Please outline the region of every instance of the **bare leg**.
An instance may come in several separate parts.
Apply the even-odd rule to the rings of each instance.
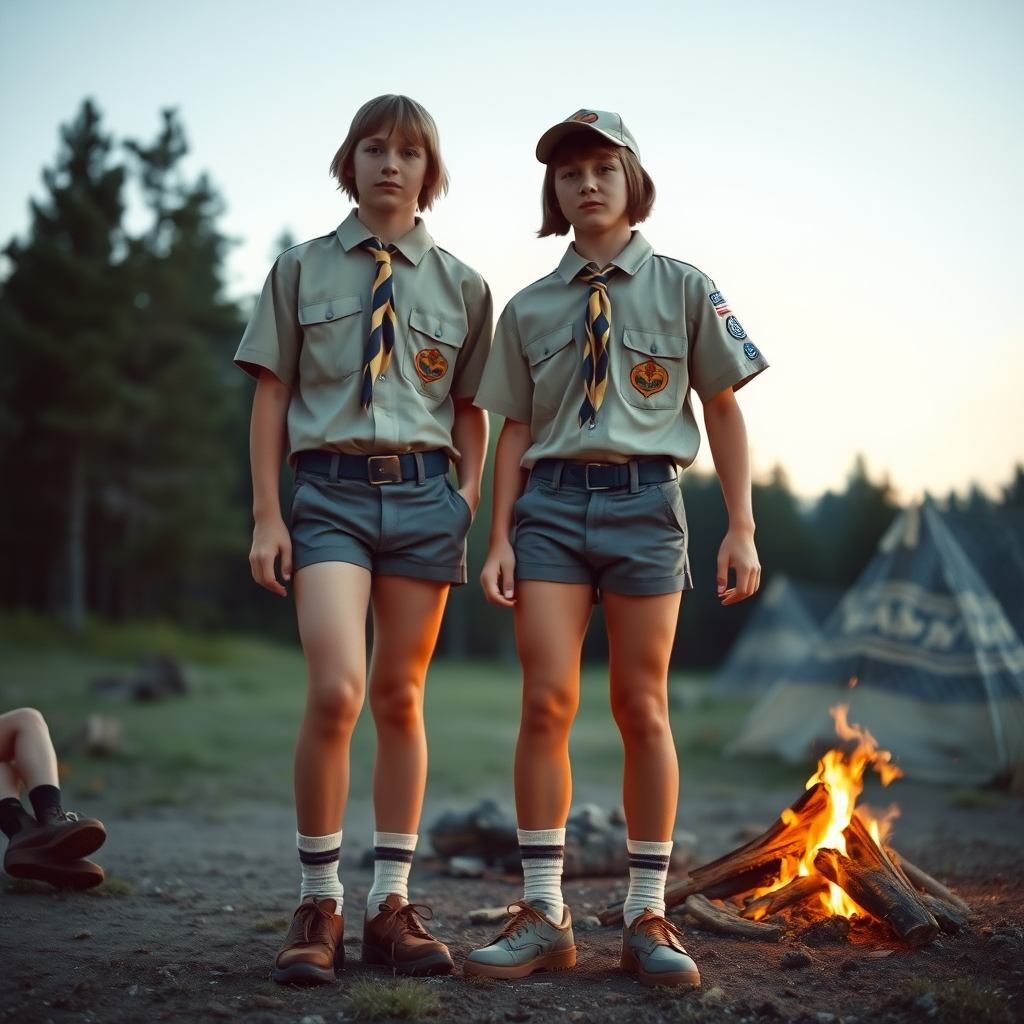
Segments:
[[[373,781],[373,795],[377,831],[416,834],[419,825],[427,771],[427,748],[423,718],[423,702],[426,674],[437,639],[449,588],[448,584],[402,576],[377,576],[372,583],[374,638],[369,680],[370,702],[376,728],[377,746]]]
[[[0,800],[9,798],[20,799],[20,785],[21,781],[12,764],[4,762],[0,762]]]
[[[530,831],[564,827],[570,806],[572,786],[568,747],[569,734],[579,703],[581,646],[593,607],[593,589],[588,585],[526,580],[516,582],[515,628],[518,651],[523,668],[524,682],[521,723],[515,758],[515,792],[519,827]]]
[[[630,596],[605,592],[604,607],[609,639],[611,707],[624,742],[625,756],[623,796],[629,838],[662,843],[672,838],[679,788],[678,762],[668,717],[667,676],[681,595]]]
[[[299,629],[307,664],[308,686],[305,712],[296,748],[294,778],[298,832],[308,836],[330,835],[340,830],[348,795],[350,740],[364,700],[366,660],[365,625],[371,582],[370,571],[350,563],[325,562],[309,565],[295,572],[294,586]]]
[[[29,791],[40,785],[59,787],[57,760],[45,720],[39,712],[30,708],[22,708],[0,715],[0,761],[11,763]]]

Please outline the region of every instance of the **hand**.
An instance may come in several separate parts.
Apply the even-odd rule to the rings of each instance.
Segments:
[[[730,605],[747,598],[757,591],[760,582],[761,568],[754,543],[752,529],[730,528],[720,547],[717,565],[717,586],[722,605]],[[727,589],[728,571],[731,567],[735,571],[736,583],[734,589]]]
[[[282,519],[279,515],[269,521],[257,520],[254,529],[252,546],[249,558],[253,578],[259,585],[280,596],[287,596],[287,590],[277,581],[274,570],[275,562],[279,556],[281,576],[286,582],[290,581],[292,572],[292,547],[289,532]]]
[[[514,584],[514,576],[515,556],[511,545],[507,540],[502,543],[492,544],[483,568],[480,579],[487,601],[493,605],[510,608],[515,605]]]

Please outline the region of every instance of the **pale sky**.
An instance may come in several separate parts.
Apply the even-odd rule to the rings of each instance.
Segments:
[[[287,227],[299,240],[331,231],[349,210],[326,170],[359,104],[382,92],[405,92],[424,103],[438,122],[453,189],[426,219],[436,241],[485,274],[499,309],[515,291],[553,269],[566,240],[536,240],[542,168],[532,155],[539,134],[580,107],[617,110],[635,135],[660,197],[644,233],[659,251],[694,264],[710,275],[773,366],[740,394],[758,474],[781,462],[802,496],[842,487],[856,453],[863,452],[873,475],[888,473],[903,497],[1005,483],[1024,454],[1024,4],[1018,0],[838,2],[741,0],[563,4],[526,0],[514,4],[223,0],[158,4],[104,0],[0,0],[0,243],[28,227],[27,199],[42,192],[39,175],[57,151],[57,129],[91,95],[116,137],[152,138],[163,106],[178,107],[191,141],[190,172],[208,170],[227,203],[222,228],[238,241],[229,263],[229,291],[237,297],[257,292],[271,264],[273,240]]]

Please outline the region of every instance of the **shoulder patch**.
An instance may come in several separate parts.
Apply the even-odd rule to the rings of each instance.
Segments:
[[[744,353],[748,359],[753,360],[757,358],[759,354],[757,349],[753,344],[748,341],[743,346]]]
[[[715,291],[708,297],[719,316],[724,318],[730,316],[731,311],[724,297],[720,291]]]
[[[738,340],[744,340],[747,336],[738,319],[734,316],[729,316],[726,322],[726,328],[731,336]]]

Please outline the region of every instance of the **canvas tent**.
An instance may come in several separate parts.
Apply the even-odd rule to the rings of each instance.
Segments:
[[[820,627],[839,600],[842,592],[836,588],[820,587],[793,582],[784,573],[775,573],[766,589],[757,599],[756,607],[715,677],[709,695],[714,698],[758,696],[776,682],[792,667],[802,661],[821,638]]]
[[[908,776],[940,782],[985,783],[1009,771],[1013,764],[1024,762],[1024,646],[1001,606],[931,500],[901,513],[881,541],[875,557],[824,624],[822,637],[806,658],[763,696],[729,749],[733,753],[775,753],[792,762],[816,755],[835,744],[834,724],[828,710],[837,703],[849,704],[849,720],[868,728]]]

